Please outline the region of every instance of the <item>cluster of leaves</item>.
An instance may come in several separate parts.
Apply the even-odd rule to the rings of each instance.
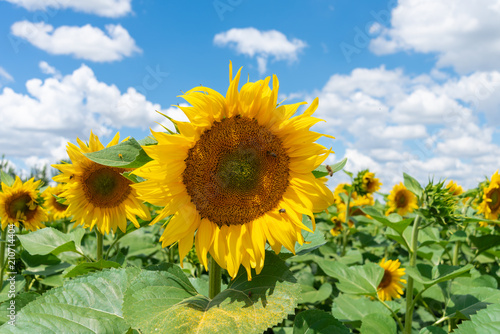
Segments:
[[[263,271],[249,282],[243,267],[234,280],[223,274],[223,290],[212,299],[208,298],[208,274],[200,264],[193,249],[180,269],[176,247],[162,249],[159,240],[161,224],[150,226],[148,221],[142,221],[139,230],[130,223],[126,232],[107,235],[104,240],[104,259],[95,261],[96,235],[81,228],[70,229],[68,220],[55,221],[48,227],[31,233],[21,232],[17,237],[15,288],[16,327],[5,323],[0,329],[1,333],[25,333],[29,332],[118,333],[215,333],[394,333],[403,332],[408,309],[405,297],[391,301],[381,301],[377,296],[378,287],[384,276],[384,269],[377,264],[383,258],[400,260],[409,280],[413,281],[413,297],[409,303],[415,310],[411,323],[414,331],[422,333],[445,333],[454,329],[456,333],[485,333],[487,328],[496,328],[500,317],[499,267],[498,263],[500,238],[495,221],[487,221],[471,206],[470,191],[458,197],[448,194],[442,183],[423,186],[406,174],[404,185],[419,198],[419,209],[404,217],[394,213],[386,216],[386,204],[378,200],[372,205],[353,208],[352,226],[346,225],[344,233],[335,237],[328,232],[332,229],[332,213],[337,212],[334,206],[316,216],[316,229],[314,233],[303,232],[306,243],[295,248],[295,255],[285,249],[278,255],[268,251]],[[129,168],[137,167],[149,159],[140,146],[149,143],[130,140],[115,146],[121,156],[120,160],[107,161],[110,155],[96,152],[92,158],[97,162]],[[0,323],[9,321],[11,281],[5,281],[0,294]],[[322,166],[313,172],[317,178],[340,171],[346,165],[343,161],[333,167]],[[416,216],[422,221],[414,244]],[[303,224],[312,227],[311,217],[303,216]],[[416,254],[416,265],[410,266],[411,254]],[[153,218],[159,208],[150,206]],[[480,227],[477,222],[489,222],[490,226]]]

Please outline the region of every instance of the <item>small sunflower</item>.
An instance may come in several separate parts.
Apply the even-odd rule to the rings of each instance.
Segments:
[[[72,163],[67,163],[52,165],[62,172],[53,178],[57,182],[66,183],[65,191],[60,195],[65,198],[68,205],[67,212],[72,215],[76,225],[82,225],[86,228],[92,229],[96,225],[100,233],[109,233],[110,229],[115,233],[118,228],[125,233],[128,218],[136,227],[140,226],[135,216],[145,220],[150,219],[149,208],[136,198],[136,191],[130,186],[132,182],[120,174],[128,169],[105,166],[92,161],[83,155],[86,153],[98,151],[104,148],[97,136],[91,132],[88,145],[77,138],[78,146],[68,142],[67,151]],[[111,147],[119,142],[118,132],[107,147]]]
[[[0,214],[2,229],[5,229],[7,225],[12,223],[19,228],[19,222],[26,230],[35,231],[46,226],[42,222],[47,220],[47,214],[44,208],[40,204],[41,201],[38,189],[41,183],[41,180],[35,182],[33,178],[23,183],[20,178],[16,176],[15,182],[10,187],[1,182],[2,191],[0,194]]]
[[[344,194],[347,196],[349,196],[349,191],[350,190],[346,189],[352,185],[345,183],[340,183],[342,184],[338,184],[334,191],[334,203],[338,204],[343,203],[344,203],[344,201],[340,195],[340,194]],[[357,197],[357,193],[355,191],[351,191],[351,197],[355,198]]]
[[[391,192],[388,197],[388,204],[389,208],[386,214],[388,215],[393,212],[397,212],[398,214],[402,216],[413,211],[418,208],[417,201],[417,197],[403,185],[403,183],[394,186]]]
[[[384,270],[384,274],[381,282],[379,283],[377,293],[380,299],[384,301],[389,301],[395,298],[400,298],[403,293],[403,287],[402,283],[406,284],[406,280],[400,278],[405,274],[405,269],[400,267],[401,264],[399,260],[388,260],[386,261],[384,257],[379,264]]]
[[[49,220],[52,221],[66,218],[70,216],[68,213],[66,204],[59,203],[54,195],[60,196],[64,189],[63,184],[57,184],[57,186],[53,187],[50,186],[45,189],[42,195],[44,199],[44,204],[48,212],[49,216]]]
[[[367,169],[359,172],[356,177],[353,184],[355,191],[360,195],[371,194],[379,190],[382,184],[378,178],[375,178],[375,174]]]
[[[451,194],[455,196],[457,196],[463,193],[463,190],[461,186],[460,186],[452,180],[450,180],[446,187]]]
[[[331,220],[334,226],[330,231],[331,235],[335,237],[339,235],[343,229],[343,220],[341,220],[338,216],[334,216]]]
[[[193,88],[182,96],[192,107],[179,107],[191,122],[175,122],[180,133],[171,135],[163,133],[152,132],[159,144],[144,147],[147,154],[154,160],[133,172],[148,181],[134,185],[141,199],[164,208],[152,223],[156,223],[169,215],[173,215],[160,239],[164,248],[178,241],[180,258],[184,258],[193,245],[193,236],[200,261],[207,268],[207,252],[234,278],[242,264],[251,280],[251,267],[258,273],[263,269],[266,240],[277,254],[283,246],[294,253],[295,242],[303,243],[302,230],[311,230],[302,223],[302,215],[306,214],[314,219],[313,213],[325,210],[333,201],[333,195],[327,187],[325,178],[316,179],[311,172],[324,161],[331,151],[314,142],[324,135],[308,130],[320,120],[311,116],[319,104],[317,98],[302,115],[291,117],[304,102],[290,105],[279,105],[277,101],[278,93],[278,80],[274,75],[272,90],[269,86],[270,77],[256,82],[247,82],[238,90],[241,68],[233,79],[230,65],[230,85],[225,97],[210,88],[204,87]]]
[[[363,212],[360,208],[364,206],[373,205],[375,200],[371,194],[367,194],[364,196],[358,196],[355,192],[354,195],[349,201],[349,205],[350,209],[349,214],[350,217],[358,215],[368,216]],[[338,215],[341,220],[345,222],[346,216],[346,208],[347,204],[342,202],[337,204]],[[348,223],[348,227],[354,227],[354,222],[350,219]]]
[[[492,176],[488,186],[483,189],[482,194],[482,200],[478,206],[478,213],[482,213],[486,219],[497,220],[500,213],[500,176],[497,170]]]

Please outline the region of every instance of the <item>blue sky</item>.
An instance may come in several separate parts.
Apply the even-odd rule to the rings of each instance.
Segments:
[[[229,60],[253,81],[275,74],[279,77],[281,97],[289,102],[320,100],[317,116],[326,120],[314,129],[336,136],[336,140],[322,140],[337,153],[327,161],[331,163],[346,157],[350,159],[347,168],[354,172],[367,167],[376,172],[388,191],[407,171],[425,183],[429,177],[454,179],[468,189],[500,167],[500,93],[500,0],[468,1],[464,0],[336,1],[252,1],[246,0],[194,1],[146,1],[124,0],[83,1],[69,0],[0,0],[0,94],[0,151],[18,169],[27,169],[34,164],[52,163],[64,157],[66,142],[88,138],[91,128],[106,144],[115,132],[141,139],[149,134],[149,128],[158,129],[156,122],[168,123],[153,110],[160,110],[178,119],[183,116],[173,105],[184,102],[176,96],[200,83],[225,93],[228,83]],[[346,179],[339,175],[331,181],[332,186]]]

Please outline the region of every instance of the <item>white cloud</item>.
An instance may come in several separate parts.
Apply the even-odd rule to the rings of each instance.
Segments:
[[[445,67],[450,66],[460,73],[468,73],[478,70],[494,70],[500,66],[500,18],[500,2],[496,0],[479,0],[475,1],[463,0],[400,0],[392,12],[390,28],[373,27],[373,31],[377,31],[381,34],[370,42],[370,49],[377,54],[391,54],[399,51],[410,50],[423,53],[437,53],[437,67]]]
[[[62,55],[71,55],[76,58],[89,60],[97,62],[107,62],[120,60],[124,57],[130,56],[141,51],[136,45],[134,40],[122,26],[110,24],[105,26],[106,33],[100,29],[92,26],[88,24],[81,27],[73,26],[61,26],[54,30],[54,27],[43,22],[36,23],[32,23],[28,21],[15,22],[11,27],[12,34],[26,40],[34,46],[51,54]]]
[[[163,111],[160,105],[148,101],[144,95],[131,88],[122,93],[115,85],[111,85],[98,81],[90,67],[83,65],[72,73],[61,78],[52,77],[42,80],[36,78],[26,81],[27,94],[19,93],[8,87],[4,88],[0,95],[0,146],[7,157],[23,159],[33,156],[54,161],[65,157],[65,146],[69,140],[74,142],[77,137],[88,138],[91,129],[99,136],[110,135],[115,131],[123,127],[145,129],[155,126],[157,122],[167,123],[164,117],[154,111],[158,110],[169,115],[173,113],[172,108]]]
[[[247,28],[233,28],[225,32],[214,35],[214,44],[221,47],[227,46],[234,49],[239,54],[243,54],[253,58],[257,58],[259,72],[262,74],[266,72],[267,62],[271,58],[275,60],[286,60],[292,62],[298,60],[298,53],[307,46],[306,42],[296,38],[290,40],[282,33],[275,30],[261,31],[252,27]]]
[[[474,187],[484,175],[490,175],[500,167],[500,147],[494,138],[497,123],[485,122],[481,114],[498,114],[500,99],[497,93],[500,82],[500,72],[481,72],[455,78],[431,75],[409,76],[400,69],[389,70],[383,67],[368,69],[358,68],[346,75],[333,74],[322,89],[302,98],[311,101],[314,97],[319,96],[319,106],[315,116],[328,121],[318,123],[315,127],[321,132],[333,135],[337,138],[332,145],[335,151],[340,146],[346,146],[345,156],[352,161],[346,168],[354,173],[366,167],[376,171],[384,184],[384,191],[388,191],[394,183],[402,181],[402,173],[407,172],[425,184],[432,175],[437,179],[454,178],[465,187]],[[487,155],[496,157],[486,160]]]
[[[39,67],[42,73],[54,76],[56,78],[60,78],[61,76],[60,72],[54,67],[50,65],[46,62],[44,61],[40,61],[39,63]]]
[[[22,7],[30,11],[41,10],[54,14],[59,10],[66,9],[71,9],[78,12],[82,12],[101,16],[114,18],[123,16],[132,12],[131,3],[132,0],[84,0],[86,1],[77,0],[5,0],[11,3]]]

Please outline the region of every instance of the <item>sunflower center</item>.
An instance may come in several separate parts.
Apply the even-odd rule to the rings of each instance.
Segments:
[[[14,219],[24,219],[29,220],[35,215],[36,209],[31,210],[29,204],[33,201],[30,195],[26,193],[20,193],[15,195],[6,203],[6,207],[9,218]]]
[[[391,272],[385,269],[384,272],[384,274],[382,280],[378,286],[378,288],[380,288],[382,289],[387,287],[391,284],[392,280],[392,276]]]
[[[491,200],[491,202],[488,202],[488,206],[489,206],[492,212],[496,212],[499,208],[500,210],[500,188],[496,188],[489,192],[488,196]]]
[[[52,200],[51,198],[53,209],[54,207],[57,211],[62,212],[66,211],[66,210],[68,206],[64,204],[58,202],[56,198],[53,196],[52,195]]]
[[[186,165],[183,175],[183,182],[186,187],[187,191],[201,216],[219,225],[238,225],[247,223],[276,208],[288,186],[289,168],[289,159],[280,139],[265,127],[259,125],[256,120],[251,119],[237,115],[212,124],[212,127],[204,132],[196,143],[189,151],[185,161]]]
[[[402,191],[397,193],[395,200],[396,203],[398,208],[403,208],[406,206],[407,202],[406,194]]]
[[[127,198],[131,191],[131,187],[129,186],[131,182],[119,173],[124,170],[122,169],[94,164],[82,177],[82,186],[85,196],[90,203],[97,207],[104,208],[117,207]]]

